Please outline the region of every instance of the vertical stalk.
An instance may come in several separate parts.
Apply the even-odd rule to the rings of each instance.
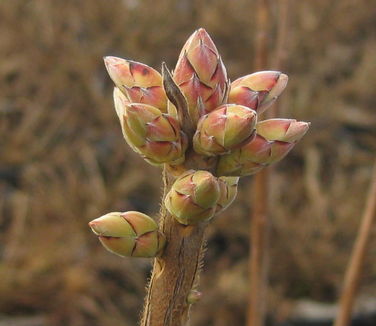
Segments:
[[[345,326],[349,325],[354,302],[361,276],[362,267],[363,267],[368,246],[370,239],[371,231],[376,219],[376,159],[375,161],[370,186],[367,198],[366,204],[361,223],[345,275],[343,289],[340,299],[340,305],[338,314],[334,326]]]
[[[268,170],[263,170],[254,177],[253,191],[254,195],[252,199],[253,209],[253,215],[251,216],[250,265],[250,292],[248,314],[248,326],[262,326],[264,323],[266,307],[265,303],[266,291],[266,278],[267,239],[269,230],[268,221]],[[267,65],[268,46],[267,45],[267,36],[269,24],[269,9],[266,0],[257,0],[256,11],[256,20],[257,28],[255,44],[255,57],[254,66],[256,71],[264,69]]]
[[[164,205],[164,198],[170,189],[175,179],[168,171],[170,170],[166,166],[163,172],[164,189],[161,207],[160,229],[166,237],[167,244],[161,256],[154,259],[153,269],[148,288],[148,292],[145,301],[143,315],[139,326],[184,326],[188,324],[189,318],[189,312],[191,304],[188,299],[189,294],[196,289],[198,285],[200,270],[202,266],[203,253],[203,249],[205,242],[205,230],[208,222],[203,222],[196,225],[190,225],[186,226],[177,222],[177,221],[167,210]],[[208,160],[204,159],[200,160],[191,148],[187,148],[185,164],[187,168],[197,170],[203,169],[213,172],[215,167],[216,161]]]
[[[167,245],[161,257],[155,258],[151,277],[148,288],[148,293],[145,300],[144,311],[140,326],[182,326],[187,324],[189,316],[189,311],[190,305],[187,299],[190,292],[197,284],[197,279],[201,264],[202,254],[202,248],[204,240],[204,233],[206,225],[204,223],[192,226],[185,226],[178,223],[174,217],[169,214],[164,206],[162,197],[160,229],[166,237]],[[164,170],[164,197],[170,189],[174,179]]]
[[[253,207],[254,211],[251,220],[251,253],[250,260],[251,284],[248,314],[248,326],[260,326],[264,325],[266,312],[267,276],[268,254],[268,242],[270,225],[268,216],[269,210],[269,182],[271,177],[270,168],[267,170],[263,170],[255,176],[253,187]],[[270,24],[270,16],[267,1],[263,0],[258,0],[256,13],[257,17],[257,29],[255,55],[255,60],[254,64],[256,70],[262,70],[267,68],[268,54],[267,38],[268,28]],[[280,70],[287,56],[286,44],[288,29],[289,0],[278,0],[278,9],[277,36],[273,68]],[[274,105],[267,112],[268,118],[278,115],[278,106]]]

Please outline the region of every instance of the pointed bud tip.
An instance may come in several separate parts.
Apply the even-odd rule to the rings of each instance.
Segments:
[[[106,67],[112,65],[119,64],[117,63],[123,62],[126,60],[118,57],[112,56],[104,56],[103,59],[106,66]]]
[[[92,231],[97,235],[101,234],[100,233],[100,228],[98,224],[99,224],[97,220],[94,220],[88,223],[88,224]]]
[[[310,122],[298,121],[293,121],[290,125],[290,126],[287,133],[291,135],[290,137],[292,138],[291,141],[298,141],[305,135],[308,130],[310,126]]]
[[[198,35],[199,36],[202,38],[203,37],[208,37],[209,35],[205,29],[203,28],[198,28],[200,29],[196,30],[196,32]]]
[[[278,79],[278,83],[282,84],[281,85],[281,89],[282,87],[285,88],[288,82],[288,75],[287,75],[283,73],[281,73]]]

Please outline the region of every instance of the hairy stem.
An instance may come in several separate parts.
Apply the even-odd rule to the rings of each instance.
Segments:
[[[162,255],[154,260],[153,270],[148,289],[148,293],[146,297],[143,315],[141,322],[141,326],[181,326],[186,325],[188,321],[190,305],[187,300],[189,294],[197,286],[202,257],[204,241],[204,234],[207,223],[202,223],[197,225],[187,226],[178,223],[173,216],[167,212],[162,201],[160,227],[167,240],[167,245]],[[164,196],[168,192],[172,185],[173,179],[165,169],[164,174]]]

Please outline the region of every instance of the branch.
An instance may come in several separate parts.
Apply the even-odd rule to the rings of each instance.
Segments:
[[[360,227],[358,233],[347,269],[344,280],[343,290],[340,299],[340,308],[334,326],[345,326],[349,325],[351,315],[361,276],[362,268],[364,264],[366,254],[370,238],[372,227],[375,222],[376,214],[376,159],[375,162],[366,204]]]

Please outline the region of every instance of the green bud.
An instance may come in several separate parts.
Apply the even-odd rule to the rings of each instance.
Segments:
[[[184,161],[185,151],[187,147],[187,139],[185,135],[181,130],[178,121],[169,115],[161,112],[158,108],[149,105],[138,103],[129,103],[124,96],[119,90],[115,89],[114,93],[115,105],[116,111],[120,119],[121,124],[124,137],[133,150],[140,154],[150,163],[156,165],[166,163],[173,164],[180,164]]]
[[[218,175],[231,176],[240,176],[251,175],[256,173],[266,166],[279,161],[285,157],[288,153],[303,136],[307,131],[309,127],[309,123],[293,120],[295,119],[272,119],[259,122],[256,126],[256,136],[249,142],[240,148],[226,155],[220,157],[217,167],[217,171]]]
[[[231,105],[227,104],[220,107],[214,111],[202,117],[199,121],[193,141],[195,151],[200,154],[212,156],[226,153],[235,148],[240,146],[252,138],[255,125],[257,120],[257,116],[255,111],[244,106],[238,105]]]
[[[190,304],[194,304],[201,300],[202,294],[203,293],[196,290],[191,290],[187,298],[187,302]]]
[[[165,238],[158,230],[158,225],[152,218],[142,213],[134,211],[124,212],[126,213],[115,212],[109,213],[90,222],[89,225],[105,248],[111,252],[121,256],[144,257],[156,257],[161,251],[165,244]]]
[[[171,189],[166,196],[165,201],[165,205],[168,210],[178,221],[180,223],[185,225],[194,224],[211,219],[214,215],[217,203],[220,196],[220,188],[217,180],[209,171],[198,171],[190,170],[178,178],[173,185]]]

